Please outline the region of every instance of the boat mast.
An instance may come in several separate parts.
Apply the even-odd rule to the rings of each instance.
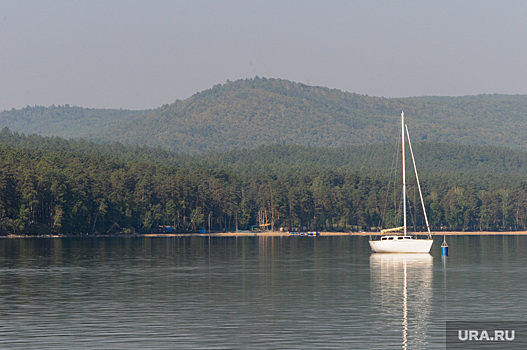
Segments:
[[[404,121],[404,112],[401,112],[401,129],[402,151],[402,175],[403,183],[403,218],[404,234],[406,237],[407,233],[407,228],[406,207],[406,186],[405,165],[405,152]]]

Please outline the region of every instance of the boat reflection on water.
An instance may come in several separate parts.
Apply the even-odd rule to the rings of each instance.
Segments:
[[[401,338],[402,349],[427,348],[427,331],[430,321],[432,291],[432,269],[433,259],[430,254],[381,254],[377,253],[370,256],[371,293],[372,293],[373,308],[383,320],[383,324],[379,326],[379,335],[392,338],[394,336]]]

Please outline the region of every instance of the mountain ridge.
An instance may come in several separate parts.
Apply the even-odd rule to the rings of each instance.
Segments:
[[[61,117],[59,111],[53,112],[58,107],[38,107],[31,118],[31,109],[25,111],[27,122],[23,125],[14,125],[14,115],[21,112],[15,110],[0,112],[0,126],[7,126],[14,131],[27,133],[36,132],[23,130],[35,120],[42,125],[41,116],[47,114],[55,116],[42,119],[52,121],[43,134],[65,137],[80,137],[103,143],[119,142],[134,145],[160,146],[169,150],[193,154],[211,151],[221,152],[243,148],[254,148],[265,144],[298,145],[324,147],[343,147],[351,145],[395,142],[398,136],[398,119],[401,111],[405,112],[413,140],[478,145],[494,145],[527,150],[527,137],[524,132],[527,128],[527,95],[486,95],[451,97],[436,97],[432,96],[397,98],[374,97],[323,87],[316,87],[281,79],[255,78],[215,85],[186,99],[151,110],[141,111],[109,110],[88,110],[82,115],[82,109],[77,112],[77,125],[70,125],[72,118]]]

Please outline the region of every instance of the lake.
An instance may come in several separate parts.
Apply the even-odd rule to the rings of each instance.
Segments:
[[[527,236],[449,236],[450,256],[445,259],[440,256],[441,237],[437,237],[430,255],[399,255],[371,254],[367,237],[338,236],[332,237],[246,237],[66,238],[0,239],[0,348],[19,349],[333,349],[445,349],[445,321],[524,321],[527,313],[527,280],[522,275],[527,272]]]

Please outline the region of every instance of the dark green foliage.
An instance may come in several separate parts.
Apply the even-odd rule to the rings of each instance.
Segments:
[[[261,146],[252,150],[238,150],[221,153],[207,153],[193,158],[204,164],[216,167],[226,167],[240,172],[249,171],[256,173],[270,169],[280,171],[289,169],[328,168],[340,168],[359,171],[366,174],[383,174],[395,163],[394,155],[400,157],[396,151],[397,144],[377,144],[375,145],[361,145],[336,148],[325,148],[305,146],[289,146],[273,145]],[[420,173],[449,174],[463,173],[468,174],[501,174],[522,175],[527,174],[527,152],[494,146],[477,146],[454,144],[423,142],[417,142],[413,146]]]
[[[247,229],[259,222],[259,216],[266,216],[276,230],[280,227],[316,230],[370,230],[400,224],[400,184],[394,180],[399,174],[388,171],[396,149],[395,145],[358,146],[336,149],[322,149],[310,147],[270,145],[251,150],[184,156],[157,149],[119,145],[99,145],[84,141],[68,141],[54,137],[22,136],[5,129],[0,132],[0,232],[38,234],[53,232],[68,234],[132,233],[157,231],[160,226],[173,226],[176,232],[194,232],[200,229],[222,230]],[[461,146],[423,142],[414,144],[426,203],[433,230],[527,230],[527,202],[526,153],[497,147]],[[409,204],[416,212],[410,223],[417,229],[424,228],[416,187],[409,185]]]

